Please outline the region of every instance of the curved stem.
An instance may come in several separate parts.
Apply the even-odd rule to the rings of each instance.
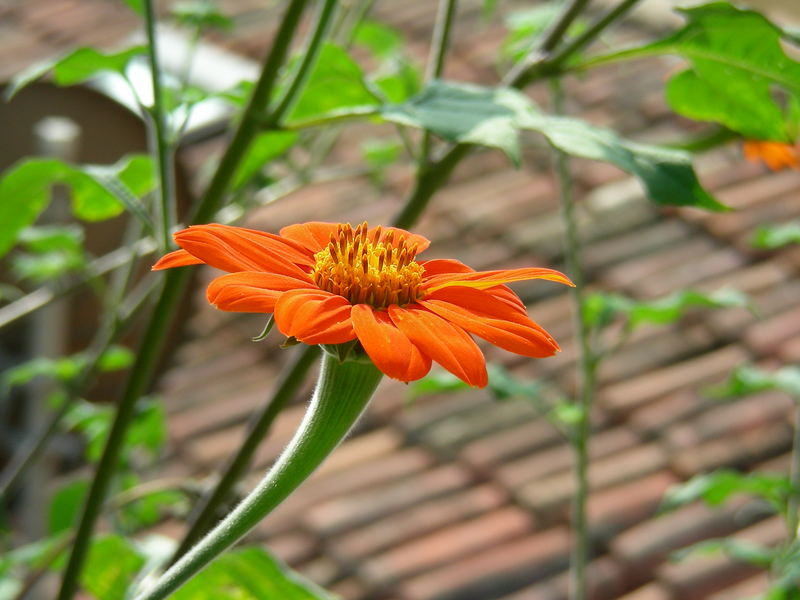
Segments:
[[[187,552],[195,542],[211,528],[217,515],[217,510],[222,503],[227,500],[232,489],[244,474],[251,463],[254,454],[260,443],[270,430],[275,419],[288,402],[292,399],[303,382],[310,367],[317,358],[320,352],[318,346],[307,346],[299,350],[293,362],[284,371],[284,375],[270,399],[252,421],[244,441],[224,470],[222,476],[211,494],[205,497],[193,516],[188,530],[167,564],[171,565]]]
[[[370,362],[340,362],[336,358],[324,352],[317,387],[305,416],[292,440],[279,458],[255,489],[218,525],[187,554],[158,579],[153,587],[137,596],[135,600],[163,600],[254,527],[313,472],[344,438],[363,411],[382,377],[382,373]]]
[[[175,222],[174,197],[174,177],[172,161],[173,155],[170,145],[170,134],[168,130],[166,112],[163,97],[163,93],[158,55],[158,44],[155,25],[156,19],[153,0],[143,0],[143,12],[148,42],[148,59],[151,75],[153,98],[153,105],[147,110],[153,125],[149,129],[151,136],[151,142],[158,167],[159,179],[159,232],[161,250],[166,251],[171,245],[170,233]]]

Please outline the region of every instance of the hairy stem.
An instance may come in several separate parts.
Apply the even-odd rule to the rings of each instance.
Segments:
[[[790,482],[791,490],[787,508],[787,527],[790,541],[794,542],[798,537],[798,526],[800,522],[800,398],[794,398],[795,402],[795,416],[793,445],[791,459]]]
[[[345,437],[363,411],[373,394],[383,374],[369,361],[340,363],[338,359],[324,352],[317,387],[303,421],[284,452],[253,491],[220,523],[191,550],[157,580],[153,587],[136,597],[136,600],[162,600],[177,589],[253,528],[312,473]]]
[[[282,377],[270,399],[253,419],[243,442],[224,470],[212,493],[204,498],[195,511],[188,529],[172,556],[168,564],[172,565],[192,547],[214,524],[219,507],[228,500],[231,490],[246,472],[259,445],[271,428],[276,418],[289,401],[293,398],[302,384],[309,369],[319,355],[319,348],[315,346],[306,346],[298,349],[292,364],[287,366]]]
[[[432,40],[430,55],[428,59],[425,80],[429,81],[440,78],[443,72],[446,58],[450,43],[451,32],[457,9],[457,0],[440,0]],[[427,164],[430,152],[431,142],[431,133],[426,129],[423,133],[422,143],[418,159],[419,165],[423,168]]]
[[[572,518],[573,544],[570,577],[571,586],[570,593],[571,600],[587,600],[586,571],[589,553],[589,530],[586,511],[586,505],[589,493],[588,467],[589,463],[589,445],[591,430],[591,410],[595,391],[596,363],[590,343],[590,328],[585,318],[586,301],[583,272],[580,260],[580,242],[575,212],[573,179],[570,170],[567,155],[557,148],[553,148],[565,235],[564,243],[567,272],[575,285],[572,291],[574,323],[579,346],[579,420],[574,426],[571,438],[574,456],[575,495],[573,499]],[[558,79],[551,82],[555,111],[558,115],[563,113],[563,94]]]
[[[173,153],[168,126],[161,79],[161,72],[158,56],[158,42],[156,32],[156,18],[153,0],[143,0],[143,12],[148,43],[148,59],[151,76],[153,99],[152,106],[146,110],[153,126],[148,128],[151,139],[151,144],[158,167],[159,195],[159,208],[158,231],[160,248],[164,252],[171,246],[170,233],[175,222],[174,177]]]

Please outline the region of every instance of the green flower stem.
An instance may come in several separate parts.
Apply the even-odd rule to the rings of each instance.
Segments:
[[[312,473],[344,438],[362,413],[382,377],[382,373],[369,361],[340,363],[336,358],[324,352],[317,386],[306,414],[295,435],[280,457],[253,491],[219,524],[187,554],[158,579],[152,588],[137,596],[135,600],[163,600],[253,528]]]
[[[275,419],[284,407],[294,396],[303,382],[310,367],[316,360],[320,351],[316,345],[296,349],[298,353],[291,364],[284,371],[284,375],[270,399],[252,421],[244,441],[224,470],[212,493],[205,497],[195,511],[188,529],[172,556],[168,564],[174,564],[182,556],[187,553],[193,544],[213,526],[219,506],[228,500],[231,491],[247,470],[260,443],[269,432]]]
[[[586,573],[589,551],[589,536],[586,506],[589,494],[588,468],[589,464],[589,443],[591,431],[591,412],[595,390],[597,363],[590,341],[591,331],[586,319],[586,298],[583,272],[579,258],[580,244],[576,218],[572,178],[566,154],[553,146],[556,171],[559,183],[563,222],[565,229],[565,255],[568,273],[575,285],[572,289],[574,323],[580,349],[579,358],[580,387],[578,405],[580,409],[578,422],[574,426],[570,439],[573,447],[574,467],[573,471],[576,487],[572,510],[572,529],[574,538],[570,574],[570,599],[575,600],[587,599]],[[563,114],[563,93],[559,80],[555,78],[552,82],[552,91],[555,113]]]
[[[117,466],[125,435],[134,415],[136,402],[148,388],[167,333],[180,299],[189,280],[190,270],[176,269],[166,273],[161,293],[144,333],[141,344],[116,413],[112,427],[83,508],[75,539],[59,592],[58,600],[71,600],[75,594],[94,528]],[[280,68],[285,60],[291,40],[308,0],[292,0],[288,6],[272,47],[265,61],[261,74],[233,138],[221,160],[208,188],[190,222],[206,222],[215,214],[221,205],[240,161],[260,129],[260,118],[269,100]]]
[[[153,0],[143,0],[143,12],[147,37],[148,59],[151,75],[153,104],[146,109],[153,126],[149,128],[152,150],[158,166],[159,194],[159,209],[158,230],[160,249],[165,253],[171,245],[170,234],[175,221],[173,149],[171,147],[171,135],[168,130],[166,110],[164,103],[158,54],[158,44],[155,25],[156,19]]]
[[[427,65],[426,82],[438,78],[442,75],[450,42],[452,27],[457,9],[457,0],[440,0],[437,15],[431,46],[431,50]],[[431,142],[431,132],[424,130],[418,162],[423,167],[427,164],[430,152]]]
[[[787,527],[790,541],[793,542],[798,539],[798,527],[800,524],[800,398],[793,398],[795,405],[795,416],[793,445],[791,457],[790,485],[791,489],[789,500],[787,506]]]

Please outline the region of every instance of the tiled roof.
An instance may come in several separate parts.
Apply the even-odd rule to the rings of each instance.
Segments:
[[[706,537],[726,535],[772,544],[783,536],[781,522],[743,503],[722,511],[694,504],[660,517],[654,512],[666,488],[695,474],[720,467],[787,469],[791,440],[790,401],[774,392],[723,404],[705,398],[698,389],[725,376],[743,360],[773,365],[800,358],[799,254],[796,249],[766,253],[752,250],[746,240],[757,225],[800,216],[800,175],[796,172],[773,173],[744,161],[732,145],[698,160],[702,181],[736,211],[712,215],[692,210],[659,210],[644,199],[637,185],[613,167],[575,160],[586,265],[591,287],[650,298],[690,286],[710,291],[728,285],[750,294],[761,316],[737,308],[691,315],[675,326],[644,328],[602,366],[594,426],[591,469],[592,599],[658,600],[733,599],[763,590],[764,575],[719,556],[672,564],[671,551]],[[565,598],[570,540],[570,450],[548,422],[523,401],[496,402],[485,390],[422,398],[408,407],[406,386],[386,381],[354,434],[326,464],[250,536],[316,581],[350,600],[547,600]],[[199,476],[213,476],[240,443],[249,415],[265,402],[290,351],[278,349],[276,339],[256,344],[247,340],[261,329],[263,318],[214,312],[198,289],[185,340],[159,385],[169,414],[169,470]],[[561,235],[554,185],[542,151],[529,150],[523,168],[515,171],[497,152],[476,153],[464,161],[415,229],[435,240],[428,255],[455,257],[478,269],[530,265],[562,266]],[[669,114],[660,93],[670,62],[651,60],[617,68],[605,68],[569,82],[570,110],[598,124],[613,125],[636,139],[672,139],[696,127]],[[14,52],[35,59],[47,49],[76,43],[105,44],[133,25],[101,0],[40,0],[0,4],[1,27],[14,28],[14,18],[39,37],[14,36]],[[307,219],[384,222],[398,209],[409,183],[407,172],[398,170],[380,191],[358,178],[312,186],[252,213],[247,224],[269,230]],[[539,282],[516,285],[533,316],[562,342],[563,352],[555,358],[533,362],[487,348],[487,355],[523,378],[545,378],[552,388],[568,395],[574,387],[575,352],[568,295],[559,286]],[[498,25],[480,25],[475,2],[469,2],[456,28],[455,50],[446,75],[465,80],[494,82],[493,49],[503,34]],[[435,2],[377,3],[377,16],[406,30],[414,53],[424,56]],[[222,4],[232,15],[247,15],[234,37],[220,41],[236,51],[257,56],[267,43],[259,2],[228,0]],[[305,393],[283,412],[259,451],[246,490],[283,447],[303,413]],[[629,26],[615,36],[629,39],[643,33]],[[179,536],[180,523],[165,523],[161,529]],[[340,148],[340,155],[353,157],[352,148]]]

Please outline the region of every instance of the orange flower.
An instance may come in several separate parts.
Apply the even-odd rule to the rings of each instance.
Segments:
[[[173,235],[181,249],[165,255],[154,265],[153,270],[203,263],[230,272],[212,281],[207,290],[208,301],[223,311],[274,313],[275,323],[282,334],[308,344],[340,344],[357,339],[374,364],[387,376],[406,382],[425,377],[433,360],[470,385],[483,387],[488,383],[484,356],[469,334],[474,334],[502,348],[521,355],[538,358],[550,356],[560,350],[555,340],[528,316],[522,301],[505,283],[540,278],[573,285],[565,275],[551,269],[531,268],[477,272],[456,260],[440,259],[417,262],[415,256],[429,246],[428,239],[397,228],[368,228],[365,222],[354,229],[348,224],[312,222],[284,227],[278,235],[250,229],[215,224],[192,226]]]
[[[787,168],[800,169],[800,149],[796,146],[791,144],[769,141],[748,140],[743,143],[743,151],[746,158],[751,161],[763,161],[769,169],[775,171]]]

